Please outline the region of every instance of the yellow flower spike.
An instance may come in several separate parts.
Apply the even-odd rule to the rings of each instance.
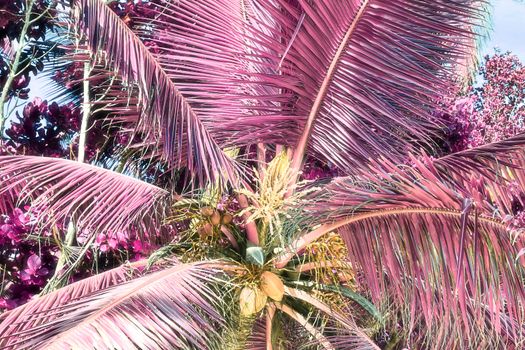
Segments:
[[[308,261],[315,266],[310,271],[314,280],[319,283],[328,284],[339,284],[352,285],[355,277],[351,264],[347,260],[348,252],[345,244],[341,237],[335,232],[331,232],[308,245],[305,250]]]

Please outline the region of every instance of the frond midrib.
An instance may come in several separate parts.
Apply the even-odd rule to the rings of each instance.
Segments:
[[[292,165],[292,169],[298,171],[300,168],[306,151],[306,147],[313,129],[315,121],[323,104],[323,101],[328,91],[340,61],[356,28],[369,4],[370,0],[364,0],[359,10],[351,22],[333,57],[313,103],[301,136],[297,144]]]
[[[352,215],[329,224],[324,224],[312,231],[301,236],[290,244],[290,249],[275,260],[274,265],[278,268],[283,268],[295,254],[295,253],[326,234],[343,226],[357,223],[361,221],[376,218],[386,217],[398,215],[415,214],[425,214],[445,216],[461,217],[463,214],[462,210],[446,208],[426,207],[409,207],[407,208],[397,208],[383,209]],[[487,216],[478,214],[477,219],[479,223],[483,223],[491,225],[503,230],[507,230],[507,225],[501,221]]]

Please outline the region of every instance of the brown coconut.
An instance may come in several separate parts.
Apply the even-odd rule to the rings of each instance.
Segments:
[[[267,295],[258,288],[250,287],[244,287],[241,291],[239,299],[240,305],[240,311],[241,315],[246,316],[250,316],[257,313],[263,309],[266,304],[267,299]]]
[[[269,271],[264,271],[261,276],[261,283],[260,281],[261,290],[269,297],[274,300],[279,302],[283,299],[284,291],[284,285],[280,277],[273,273]]]

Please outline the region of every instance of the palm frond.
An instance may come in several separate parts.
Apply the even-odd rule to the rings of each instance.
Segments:
[[[349,348],[363,350],[379,350],[379,347],[357,326],[352,318],[342,315],[320,300],[311,295],[310,293],[297,289],[285,287],[285,293],[290,296],[303,301],[313,306],[316,310],[324,313],[329,317],[339,323],[341,327],[337,327],[339,331],[343,330],[344,338],[340,335],[332,336],[328,335],[327,339],[334,345],[336,349],[342,348],[341,345],[344,344]]]
[[[514,137],[442,157],[433,161],[427,158],[425,162],[434,166],[436,171],[444,176],[450,176],[452,180],[460,183],[464,186],[473,186],[485,196],[490,203],[501,212],[500,215],[515,215],[517,210],[522,210],[525,206],[525,134],[519,134]]]
[[[312,206],[317,218],[326,216],[325,224],[309,234],[300,236],[294,244],[298,247],[327,232],[337,229],[347,244],[352,261],[363,273],[377,303],[386,295],[391,295],[396,304],[406,306],[405,326],[413,338],[429,335],[417,323],[422,322],[441,337],[427,340],[434,346],[464,346],[468,342],[479,344],[490,336],[494,344],[523,340],[525,332],[522,326],[525,316],[525,303],[523,257],[516,261],[519,252],[525,245],[524,236],[510,233],[503,208],[498,208],[482,187],[465,182],[455,182],[455,177],[437,169],[439,161],[424,164],[414,157],[413,165],[402,168],[385,159],[378,161],[365,178],[338,178],[325,188],[326,199],[317,201]],[[518,173],[523,177],[523,170],[513,169]]]
[[[235,0],[206,0],[196,3],[190,0],[172,2],[156,2],[151,8],[156,18],[138,24],[136,31],[142,39],[154,45],[160,53],[156,55],[159,63],[189,102],[214,138],[223,147],[253,143],[263,141],[269,143],[284,139],[297,128],[293,117],[280,115],[280,104],[287,103],[289,96],[276,89],[269,78],[267,82],[261,77],[267,70],[258,57],[253,57],[253,45],[256,45],[247,34],[246,23],[251,17],[243,1]]]
[[[268,350],[267,343],[266,332],[267,325],[265,321],[265,317],[263,318],[258,318],[254,323],[249,336],[246,341],[245,348],[252,350]]]
[[[62,224],[73,217],[78,228],[85,233],[94,234],[98,232],[113,234],[134,228],[142,232],[160,227],[170,203],[171,197],[167,191],[123,174],[90,165],[64,159],[29,156],[0,156],[0,193],[8,193],[16,187],[19,200],[31,199],[32,211],[38,216],[40,225]]]
[[[285,304],[273,304],[277,310],[279,310],[285,314],[302,327],[310,336],[312,340],[311,342],[319,346],[319,348],[326,350],[335,350],[335,349],[328,339],[323,335],[322,331],[309,322],[308,318],[307,318],[289,306]]]
[[[162,145],[162,155],[165,160],[176,166],[186,166],[202,180],[207,179],[213,180],[224,179],[235,182],[237,177],[235,164],[222,150],[203,124],[199,116],[198,108],[190,104],[191,99],[185,96],[158,61],[139,38],[102,0],[77,0],[75,5],[80,14],[79,20],[87,36],[88,45],[94,54],[102,51],[109,65],[118,71],[123,80],[138,87],[142,106],[140,119],[136,127],[136,131],[154,138]]]
[[[216,272],[217,263],[197,263],[195,264],[177,264],[149,273],[144,273],[135,266],[131,268],[124,266],[78,282],[28,303],[10,312],[0,325],[0,348],[5,349],[20,349],[43,348],[49,349],[82,348],[110,349],[117,348],[135,349],[154,348],[208,348],[223,323],[223,319],[215,309],[221,300],[207,284],[212,281]]]
[[[391,160],[401,161],[415,144],[431,146],[440,124],[432,115],[433,108],[438,97],[455,91],[454,82],[458,80],[456,66],[458,62],[467,62],[473,53],[475,30],[485,17],[484,1],[468,0],[411,1],[367,0],[291,1],[287,0],[265,1],[251,0],[252,6],[258,24],[253,31],[262,48],[259,52],[278,73],[295,81],[294,86],[283,86],[283,91],[292,90],[296,98],[292,104],[284,105],[285,113],[295,115],[304,126],[295,147],[301,156],[295,159],[294,168],[297,168],[306,147],[320,157],[329,160],[349,175],[360,169],[365,169],[369,159],[386,153]]]

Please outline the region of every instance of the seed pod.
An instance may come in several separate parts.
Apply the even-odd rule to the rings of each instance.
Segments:
[[[226,225],[231,223],[233,219],[233,216],[231,214],[227,213],[225,213],[222,218],[222,223]]]
[[[201,207],[200,211],[203,216],[210,217],[214,212],[213,208],[207,206],[202,208]]]
[[[211,216],[210,219],[212,225],[219,225],[221,221],[221,217],[219,212],[218,211],[214,211]]]
[[[250,316],[262,310],[266,304],[267,298],[266,294],[261,291],[260,289],[251,287],[244,287],[241,291],[239,299],[240,305],[240,312],[242,316]]]
[[[261,290],[269,297],[274,300],[279,302],[283,299],[284,291],[284,285],[280,277],[273,273],[269,271],[264,271],[261,276],[261,283],[260,281]]]
[[[206,224],[198,229],[198,231],[199,235],[203,236],[203,237],[212,235],[213,233],[213,228],[211,224],[210,223],[206,223]]]

